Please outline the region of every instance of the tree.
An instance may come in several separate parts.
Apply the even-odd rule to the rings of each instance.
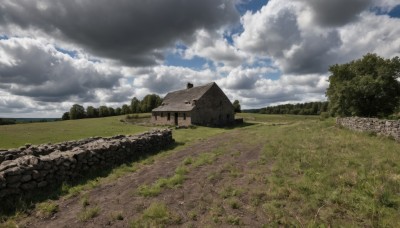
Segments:
[[[109,110],[107,106],[100,106],[99,109],[99,117],[105,117],[109,116]]]
[[[141,102],[141,104],[140,108],[141,112],[151,112],[151,110],[161,105],[162,101],[162,100],[158,95],[154,94],[148,94],[150,95],[146,95]]]
[[[391,59],[384,59],[374,54],[367,54],[361,59],[344,64],[338,64],[331,66],[329,70],[332,74],[329,78],[330,85],[327,90],[326,95],[329,101],[329,108],[332,115],[347,116],[383,117],[392,114],[400,98],[400,82],[396,79],[400,77],[400,60],[398,56]]]
[[[69,113],[70,119],[81,119],[85,117],[85,111],[84,107],[78,104],[74,104],[70,109],[70,112]]]
[[[132,113],[140,113],[141,109],[140,111],[140,102],[135,96],[131,101],[131,109]]]
[[[119,107],[118,106],[115,110],[115,115],[121,115],[121,113],[122,109]]]
[[[61,119],[64,120],[69,120],[70,119],[69,112],[66,112],[63,114]]]
[[[108,110],[109,116],[115,116],[115,109],[111,107],[109,107]]]
[[[124,114],[129,114],[130,113],[130,109],[128,105],[124,104],[122,107],[121,112],[121,114],[126,115]]]
[[[236,100],[233,102],[234,110],[236,113],[240,113],[241,112],[241,108],[240,104],[238,100]]]
[[[86,109],[86,114],[87,118],[93,118],[98,117],[97,109],[92,106],[88,106]]]

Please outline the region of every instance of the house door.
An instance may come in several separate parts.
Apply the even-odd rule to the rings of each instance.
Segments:
[[[175,113],[175,125],[178,125],[178,113]]]

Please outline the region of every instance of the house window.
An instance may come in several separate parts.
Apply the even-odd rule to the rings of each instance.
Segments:
[[[163,112],[161,112],[161,117],[163,117]]]
[[[167,119],[169,122],[170,118],[170,113],[168,113],[167,115]]]
[[[183,113],[183,120],[186,120],[186,113]]]
[[[230,120],[230,114],[227,114],[227,120]]]

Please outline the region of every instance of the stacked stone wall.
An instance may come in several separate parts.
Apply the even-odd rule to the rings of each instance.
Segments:
[[[134,136],[125,136],[121,135],[113,137],[107,138],[96,137],[78,141],[72,141],[51,145],[50,144],[35,146],[27,145],[18,149],[13,149],[5,151],[0,151],[0,199],[10,195],[21,194],[30,194],[42,188],[56,186],[65,181],[70,181],[75,180],[85,175],[90,171],[94,171],[115,166],[142,156],[151,152],[155,152],[168,146],[174,142],[171,130],[158,130]]]
[[[336,118],[336,124],[352,130],[364,132],[373,132],[379,135],[385,135],[383,136],[393,137],[396,141],[400,142],[400,121],[396,120],[385,120],[374,118],[349,117],[344,118]]]

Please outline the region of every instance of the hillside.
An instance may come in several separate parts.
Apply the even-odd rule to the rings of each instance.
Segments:
[[[400,211],[400,145],[392,140],[362,133],[357,133],[335,127],[333,119],[321,120],[317,117],[307,116],[240,114],[246,121],[245,125],[234,128],[210,128],[202,127],[173,130],[173,136],[176,141],[176,147],[129,164],[125,164],[105,174],[89,178],[78,184],[66,184],[52,195],[39,200],[33,205],[19,206],[17,218],[10,218],[4,225],[12,226],[18,223],[20,227],[53,227],[69,225],[73,227],[95,227],[111,225],[117,227],[170,226],[182,225],[186,227],[227,226],[237,225],[250,227],[291,225],[296,226],[353,226],[398,227],[400,223],[398,215]],[[90,120],[70,121],[71,126],[78,122],[83,132],[75,137],[99,135],[133,133],[145,130],[149,127],[125,124],[114,118],[104,118],[90,124]],[[62,137],[51,133],[55,140],[69,140],[76,136],[66,134]],[[44,130],[34,130],[36,126],[51,126],[45,125],[27,124],[29,131],[39,132]],[[64,125],[65,132],[76,132],[69,129]]]

